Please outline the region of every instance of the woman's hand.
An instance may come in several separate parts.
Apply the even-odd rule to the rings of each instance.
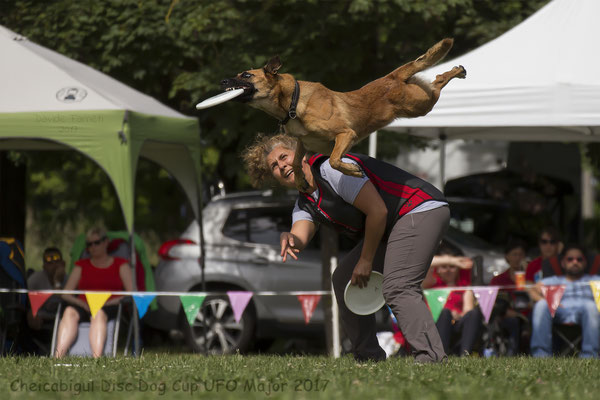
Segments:
[[[360,288],[366,287],[369,280],[370,274],[372,270],[372,262],[364,260],[360,258],[353,271],[351,280],[351,284],[356,285]]]
[[[293,234],[289,232],[283,232],[280,236],[281,251],[280,254],[283,258],[282,262],[286,262],[288,254],[291,257],[297,261],[297,257],[295,253],[299,253],[299,249],[295,248],[295,238]]]

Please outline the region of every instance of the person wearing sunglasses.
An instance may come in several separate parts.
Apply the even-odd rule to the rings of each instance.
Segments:
[[[560,236],[560,232],[556,229],[552,227],[547,227],[542,230],[538,239],[538,243],[540,254],[541,255],[528,263],[525,273],[525,279],[527,283],[534,283],[538,281],[542,278],[542,266],[543,262],[557,256],[561,252],[563,245]]]
[[[34,291],[59,289],[64,285],[65,271],[65,263],[62,257],[61,251],[55,247],[49,247],[44,250],[42,258],[42,270],[35,271],[27,280],[27,285],[28,289]],[[51,296],[40,308],[34,317],[30,309],[27,316],[28,325],[31,329],[37,331],[42,329],[45,321],[53,320],[55,316],[58,304],[60,300],[57,296]]]
[[[91,228],[86,235],[86,245],[90,258],[77,261],[65,285],[65,290],[106,291],[133,291],[133,284],[131,270],[126,259],[110,256],[107,251],[109,241],[105,230],[101,228]],[[90,321],[89,341],[94,358],[100,357],[103,353],[107,332],[107,321],[116,317],[120,296],[111,296],[95,316],[91,317],[89,306],[84,295],[76,296],[67,294],[62,296],[69,304],[65,309],[59,325],[55,357],[60,358],[66,354],[76,338],[79,322]]]
[[[582,340],[580,358],[598,358],[600,349],[600,317],[589,282],[597,278],[584,273],[587,262],[584,249],[580,246],[575,244],[566,246],[561,261],[561,267],[565,275],[547,277],[538,282],[532,292],[536,293],[537,301],[533,307],[532,322],[531,353],[533,357],[548,357],[552,355],[552,327],[553,323],[564,324],[577,324],[581,326],[582,332]],[[547,302],[542,293],[542,287],[550,285],[564,285],[565,289],[554,317],[552,317]]]

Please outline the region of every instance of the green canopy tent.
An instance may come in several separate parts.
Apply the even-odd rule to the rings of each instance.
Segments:
[[[200,220],[200,138],[197,120],[180,114],[157,101],[87,66],[34,43],[0,25],[0,50],[3,59],[0,65],[0,150],[52,150],[71,149],[81,152],[97,163],[107,174],[114,187],[133,243],[135,173],[139,157],[144,157],[163,167],[180,183],[194,210],[196,217]]]

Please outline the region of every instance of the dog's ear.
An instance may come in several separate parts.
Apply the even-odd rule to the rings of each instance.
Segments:
[[[279,69],[282,65],[279,56],[273,56],[263,68],[265,72],[273,75],[277,74],[277,73]]]

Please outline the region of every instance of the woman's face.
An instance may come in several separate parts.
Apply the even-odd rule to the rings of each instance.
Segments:
[[[520,247],[516,247],[505,254],[506,261],[507,261],[511,269],[518,271],[521,270],[521,265],[526,255],[524,249]]]
[[[441,265],[436,268],[436,272],[443,282],[449,285],[455,284],[458,277],[459,271],[457,266],[446,264],[445,265]]]
[[[93,234],[86,238],[86,243],[87,249],[91,257],[93,258],[107,254],[108,241],[106,236],[102,237],[96,234]]]
[[[292,169],[292,164],[294,160],[295,151],[286,148],[280,145],[274,148],[267,156],[267,164],[273,176],[281,185],[292,188],[295,188],[294,177],[294,173]]]
[[[559,251],[559,244],[558,240],[552,238],[548,233],[544,232],[541,236],[539,240],[539,246],[541,255],[543,259],[551,258],[558,255]]]

